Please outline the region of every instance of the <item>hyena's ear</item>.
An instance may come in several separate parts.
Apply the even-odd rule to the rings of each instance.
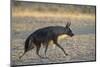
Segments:
[[[66,27],[66,28],[70,27],[71,23],[72,22],[67,22]]]

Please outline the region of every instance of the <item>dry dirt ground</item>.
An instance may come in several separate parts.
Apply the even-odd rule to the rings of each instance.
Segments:
[[[85,19],[77,19],[79,20],[75,19],[71,20],[71,28],[73,32],[75,35],[74,37],[65,39],[59,42],[61,46],[65,49],[66,53],[68,53],[68,56],[65,56],[61,50],[57,47],[53,48],[53,44],[49,45],[49,47],[47,52],[48,60],[47,58],[43,59],[40,59],[35,53],[35,48],[27,53],[21,58],[23,59],[19,59],[19,56],[23,54],[24,48],[24,43],[26,39],[31,33],[40,28],[46,27],[49,26],[57,26],[55,25],[65,26],[68,20],[69,19],[61,18],[62,19],[58,18],[55,19],[51,18],[52,19],[44,18],[46,19],[42,18],[37,18],[39,19],[35,18],[23,17],[25,18],[12,17],[12,26],[11,30],[12,28],[11,37],[11,61],[12,65],[21,65],[34,64],[38,64],[55,63],[71,62],[82,61],[94,61],[95,59],[95,53],[96,55],[95,50],[95,20]],[[44,56],[44,52],[43,54],[44,49],[42,45],[40,52],[41,56]]]

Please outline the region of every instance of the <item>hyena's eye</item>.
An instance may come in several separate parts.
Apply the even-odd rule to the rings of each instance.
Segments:
[[[66,31],[71,32],[72,32],[70,28]]]

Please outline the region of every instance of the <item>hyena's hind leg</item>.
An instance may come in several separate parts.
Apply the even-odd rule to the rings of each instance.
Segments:
[[[41,44],[42,43],[38,42],[34,44],[36,44],[36,54],[41,58],[42,58],[39,53],[41,45]]]
[[[49,43],[48,42],[44,42],[46,43],[43,43],[43,45],[45,48],[44,52],[45,54],[45,58],[47,58],[47,53],[46,55]]]

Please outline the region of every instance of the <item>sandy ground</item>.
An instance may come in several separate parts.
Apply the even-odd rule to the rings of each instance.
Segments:
[[[59,42],[61,46],[65,49],[66,53],[68,53],[68,56],[65,56],[63,52],[57,47],[53,48],[53,44],[49,45],[49,47],[47,52],[48,60],[47,58],[43,59],[40,59],[35,53],[35,48],[27,53],[21,58],[23,59],[19,59],[19,56],[23,54],[24,48],[24,44],[25,40],[30,34],[31,33],[40,28],[50,26],[57,26],[55,25],[65,26],[67,23],[68,19],[63,18],[59,19],[61,18],[52,19],[54,18],[51,19],[45,18],[46,19],[42,18],[38,19],[36,18],[26,17],[24,18],[12,17],[12,31],[11,36],[12,34],[11,39],[12,37],[11,42],[11,56],[12,60],[11,61],[12,65],[21,65],[34,64],[38,64],[55,63],[69,62],[84,61],[94,61],[95,59],[95,20],[85,19],[76,20],[78,19],[71,20],[70,18],[71,22],[71,28],[75,35],[74,37],[65,39]],[[41,56],[44,56],[44,52],[43,54],[44,49],[42,45],[40,52]]]

